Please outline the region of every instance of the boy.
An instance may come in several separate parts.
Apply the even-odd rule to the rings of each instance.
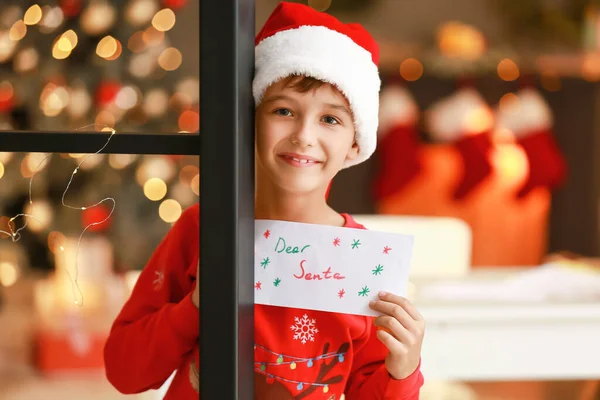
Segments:
[[[256,218],[302,222],[365,229],[346,214],[340,214],[331,209],[325,200],[329,182],[342,169],[365,161],[375,150],[380,79],[377,71],[378,51],[376,43],[361,26],[344,24],[331,16],[300,4],[280,3],[256,38],[256,72],[253,89],[256,105]],[[382,294],[371,306],[382,315],[376,318],[260,305],[255,305],[255,399],[292,399],[417,400],[423,379],[419,369],[424,327],[423,318],[407,300],[393,294]],[[115,322],[105,349],[107,377],[123,393],[134,393],[161,386],[174,370],[178,370],[165,399],[196,399],[197,391],[198,285],[194,278],[198,272],[198,227],[199,209],[197,205],[187,210],[162,242],[141,275],[130,299]]]

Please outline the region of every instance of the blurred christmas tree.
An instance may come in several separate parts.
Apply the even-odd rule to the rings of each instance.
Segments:
[[[198,108],[199,86],[197,76],[183,77],[177,72],[183,60],[181,52],[170,43],[169,32],[176,27],[177,14],[186,5],[184,0],[135,0],[123,1],[92,0],[61,0],[50,5],[32,5],[25,10],[22,1],[4,1],[0,17],[0,59],[2,75],[6,77],[0,85],[0,110],[11,117],[4,120],[3,127],[21,129],[54,129],[71,130],[93,122],[101,126],[118,126],[120,131],[169,132],[196,132],[198,128]]]
[[[0,19],[0,130],[57,130],[74,132],[84,126],[89,130],[114,127],[117,132],[133,132],[198,134],[199,125],[199,66],[194,67],[195,73],[187,76],[180,73],[185,57],[169,36],[180,27],[190,39],[189,30],[198,26],[179,26],[178,18],[189,6],[186,0],[55,0],[35,3],[28,1],[3,1]],[[81,207],[93,204],[106,197],[114,197],[118,205],[110,221],[89,231],[88,235],[105,234],[114,243],[117,268],[142,268],[151,252],[184,208],[197,201],[199,186],[198,157],[156,156],[133,156],[112,154],[89,157],[75,178],[66,198],[66,203]],[[82,161],[81,154],[54,154],[36,171],[45,154],[0,154],[0,231],[9,231],[8,218],[20,213],[33,214],[41,223],[31,220],[16,244],[0,233],[0,252],[27,249],[28,263],[33,268],[52,269],[53,265],[49,242],[58,235],[77,236],[88,223],[104,220],[110,210],[110,204],[79,212],[62,207],[62,196],[72,171]],[[29,178],[35,173],[32,191],[34,204],[28,204]],[[189,40],[197,52],[198,35]],[[15,220],[13,229],[22,225],[24,220]],[[127,243],[127,249],[119,247],[118,243]]]

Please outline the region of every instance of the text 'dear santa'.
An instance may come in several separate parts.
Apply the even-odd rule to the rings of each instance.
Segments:
[[[562,184],[566,177],[567,165],[560,149],[553,136],[552,128],[553,124],[552,110],[537,90],[528,87],[521,90],[517,93],[517,100],[502,104],[497,111],[497,128],[507,130],[514,134],[518,144],[522,147],[526,154],[529,165],[527,179],[517,193],[517,197],[523,198],[537,187],[556,188]]]
[[[377,201],[401,191],[421,170],[420,151],[420,140],[416,127],[419,117],[419,109],[413,98],[406,88],[399,85],[388,85],[381,91],[380,102],[378,138],[378,168],[374,186],[374,196]]]
[[[479,186],[493,172],[490,160],[490,154],[492,149],[491,132],[494,123],[493,114],[486,102],[475,89],[469,87],[460,89],[452,95],[437,102],[427,111],[426,122],[430,136],[435,142],[444,143],[452,143],[460,154],[463,168],[459,181],[453,193],[454,199],[463,199]]]

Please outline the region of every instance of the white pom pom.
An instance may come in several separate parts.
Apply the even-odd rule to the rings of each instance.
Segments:
[[[436,141],[443,142],[452,142],[470,133],[481,132],[493,128],[493,116],[489,107],[485,101],[477,91],[471,88],[465,88],[458,91],[454,94],[435,103],[427,112],[427,123],[431,135]]]
[[[406,125],[415,124],[419,116],[419,110],[417,105],[409,91],[403,87],[396,85],[389,85],[382,90],[380,96],[379,121],[379,135],[385,135],[391,127],[399,125]]]
[[[508,129],[518,138],[524,137],[536,131],[552,128],[553,120],[552,111],[544,99],[539,92],[531,88],[521,89],[517,94],[517,101],[513,101],[502,104],[502,107],[498,106],[496,111],[497,115],[496,129]]]

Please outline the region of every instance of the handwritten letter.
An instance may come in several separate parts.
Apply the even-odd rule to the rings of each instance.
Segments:
[[[380,290],[406,296],[413,241],[412,236],[357,229],[267,220],[256,220],[255,225],[255,303],[259,304],[372,316],[378,315],[368,308],[369,301],[375,299]]]

